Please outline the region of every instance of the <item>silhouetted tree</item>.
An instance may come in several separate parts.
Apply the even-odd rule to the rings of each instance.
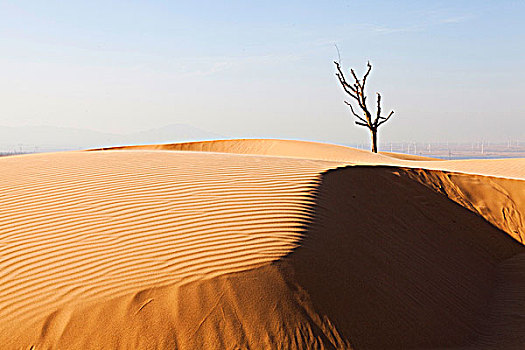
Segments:
[[[359,120],[354,122],[358,125],[367,127],[371,131],[372,145],[372,152],[377,153],[377,133],[378,127],[388,121],[395,111],[393,111],[386,117],[381,116],[381,95],[377,92],[377,107],[375,119],[372,119],[372,115],[366,103],[367,96],[365,94],[365,88],[366,80],[372,68],[370,62],[366,63],[368,68],[362,80],[359,80],[353,69],[349,69],[355,82],[351,84],[348,83],[341,69],[340,62],[334,60],[337,70],[336,74],[345,92],[355,100],[362,112],[363,117],[359,116],[355,111],[351,103],[345,100],[344,102],[348,105],[353,115]]]

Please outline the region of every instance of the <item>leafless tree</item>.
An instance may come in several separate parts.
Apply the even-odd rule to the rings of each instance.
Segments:
[[[340,62],[334,60],[337,70],[336,75],[345,92],[355,100],[362,112],[362,116],[356,113],[351,103],[345,100],[344,102],[348,105],[353,115],[359,120],[354,122],[358,125],[367,127],[370,131],[372,140],[372,152],[377,153],[377,133],[378,127],[388,121],[395,111],[391,111],[387,117],[381,116],[381,95],[377,92],[377,107],[375,120],[372,115],[367,106],[367,98],[365,91],[366,80],[372,68],[370,62],[367,63],[367,70],[361,81],[356,75],[354,70],[350,69],[354,82],[351,84],[348,83],[341,69]]]

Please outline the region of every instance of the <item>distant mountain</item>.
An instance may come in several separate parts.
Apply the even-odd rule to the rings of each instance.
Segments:
[[[99,132],[90,130],[49,126],[0,127],[0,152],[41,152],[106,147],[124,145],[151,144],[216,139],[224,138],[224,136],[206,131],[186,124],[172,124],[164,127],[128,134],[119,134]]]

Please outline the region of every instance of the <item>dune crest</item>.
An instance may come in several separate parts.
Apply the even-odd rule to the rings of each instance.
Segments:
[[[497,227],[521,243],[525,244],[525,181],[484,176],[416,169],[407,174],[414,179],[444,195],[466,208],[478,214]]]
[[[509,159],[454,160],[442,160],[411,155],[382,152],[375,154],[371,152],[344,146],[306,141],[263,139],[240,139],[232,140],[205,141],[169,144],[111,147],[104,150],[161,150],[184,151],[212,152],[299,158],[341,162],[347,164],[378,165],[388,165],[415,168],[420,168],[446,171],[525,180],[525,158]]]

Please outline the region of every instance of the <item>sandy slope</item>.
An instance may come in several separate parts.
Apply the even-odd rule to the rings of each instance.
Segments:
[[[238,141],[228,148],[226,141],[201,144],[199,153],[193,144],[146,147],[116,151],[73,152],[0,158],[1,173],[0,192],[0,334],[4,348],[147,348],[345,348],[368,349],[405,348],[518,348],[525,343],[525,195],[523,161],[411,161],[330,145],[270,140]],[[430,165],[472,173],[507,174],[512,179],[420,169]],[[390,164],[397,166],[346,166],[350,164]],[[407,162],[412,165],[401,169],[399,162]]]
[[[464,160],[441,160],[410,155],[383,152],[379,154],[374,154],[370,152],[343,146],[321,143],[290,140],[240,139],[238,140],[223,140],[168,144],[154,145],[114,147],[109,149],[116,150],[149,150],[198,151],[245,154],[313,159],[342,162],[348,164],[387,165],[441,170],[519,179],[525,179],[525,158],[517,159]]]
[[[334,164],[314,161],[263,158],[226,155],[148,151],[140,152],[78,152],[1,158],[2,176],[0,206],[0,315],[3,338],[12,338],[15,344],[28,336],[27,342],[53,342],[56,332],[56,311],[68,314],[68,305],[109,299],[166,284],[181,284],[256,267],[281,258],[296,247],[313,202],[312,192],[320,173]]]

